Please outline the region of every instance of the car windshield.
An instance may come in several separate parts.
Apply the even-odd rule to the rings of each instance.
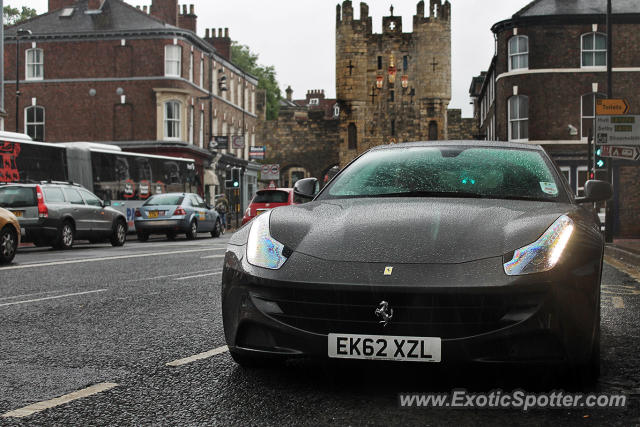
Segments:
[[[323,195],[329,198],[364,197],[466,197],[555,201],[566,199],[548,164],[540,153],[535,150],[481,147],[407,147],[373,151],[363,155],[338,176]]]
[[[259,191],[256,195],[252,202],[253,203],[288,203],[289,193],[285,191],[270,190],[268,191]]]
[[[0,207],[10,208],[34,206],[37,205],[35,189],[32,187],[0,187]]]
[[[184,199],[184,195],[166,194],[157,195],[153,196],[142,205],[145,206],[150,206],[171,205],[181,205]]]

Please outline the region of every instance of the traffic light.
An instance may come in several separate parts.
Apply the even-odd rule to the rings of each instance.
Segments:
[[[598,146],[596,146],[594,162],[595,166],[595,169],[598,170],[606,169],[608,165],[607,164],[607,160],[606,158],[602,156],[602,147]]]
[[[240,172],[241,172],[240,168],[233,168],[232,171],[232,188],[239,188],[240,186]]]

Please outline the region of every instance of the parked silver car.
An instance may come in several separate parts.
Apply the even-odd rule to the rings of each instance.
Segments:
[[[113,246],[123,246],[126,240],[127,226],[126,219],[123,214],[110,207],[96,196],[78,184],[49,181],[36,184],[0,184],[0,206],[11,211],[17,217],[24,234],[23,241],[32,242],[37,246],[52,246],[62,249],[72,248],[75,240],[86,239],[93,243],[109,240]]]
[[[185,233],[188,239],[195,239],[198,232],[210,232],[213,237],[219,237],[221,233],[221,221],[217,212],[211,207],[207,205],[199,195],[192,193],[168,193],[151,196],[142,206],[136,210],[134,224],[139,241],[147,241],[150,234],[164,234],[170,239],[174,239],[179,232]]]

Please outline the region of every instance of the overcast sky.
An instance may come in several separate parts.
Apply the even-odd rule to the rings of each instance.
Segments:
[[[294,89],[294,98],[303,98],[309,89],[324,89],[328,97],[335,97],[335,20],[337,0],[181,0],[180,4],[194,4],[198,18],[198,33],[202,36],[206,28],[228,27],[232,39],[249,46],[259,57],[260,64],[275,66],[278,81],[283,91],[289,84]],[[468,91],[472,78],[488,67],[494,50],[493,36],[489,28],[497,22],[510,17],[531,0],[450,0],[452,4],[452,97],[450,108],[463,108],[463,116],[470,117],[472,113]],[[382,16],[389,16],[389,6],[393,3],[395,16],[403,16],[403,31],[412,32],[412,18],[416,11],[417,0],[368,0],[375,32],[381,32]],[[48,0],[4,0],[4,4],[16,7],[25,5],[34,8],[40,13],[47,12]],[[151,5],[151,0],[126,0],[133,6]],[[353,1],[355,12],[359,18],[359,1]]]

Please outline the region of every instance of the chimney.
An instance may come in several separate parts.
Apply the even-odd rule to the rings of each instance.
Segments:
[[[187,11],[187,5],[183,5],[182,12],[179,17],[178,24],[179,27],[197,33],[197,17],[195,14],[195,9],[194,5],[189,5],[189,11]]]
[[[229,37],[229,32],[228,28],[224,28],[224,34],[222,28],[218,29],[217,36],[216,34],[216,30],[215,28],[211,30],[211,34],[205,33],[205,41],[212,45],[216,50],[218,55],[231,62],[231,40]]]
[[[152,0],[150,14],[168,24],[173,26],[177,26],[179,21],[179,11],[178,0]]]
[[[48,3],[48,11],[50,12],[61,9],[69,7],[72,7],[76,2],[76,0],[49,0]]]
[[[292,102],[292,95],[293,91],[291,87],[289,85],[286,90],[286,97],[287,101]]]

